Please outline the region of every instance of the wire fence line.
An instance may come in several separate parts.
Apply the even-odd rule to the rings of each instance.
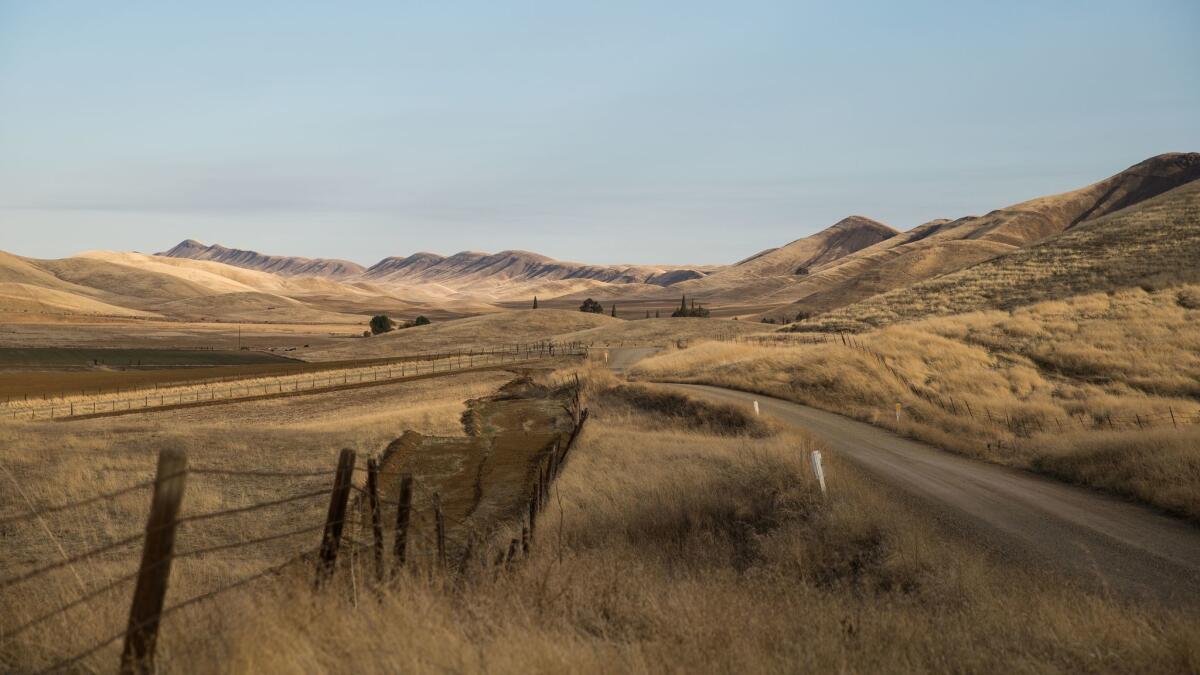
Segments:
[[[0,581],[0,591],[143,540],[143,556],[137,571],[110,578],[49,610],[42,611],[9,628],[0,617],[0,638],[12,640],[41,624],[111,594],[130,582],[135,584],[129,622],[126,628],[58,661],[39,672],[62,671],[123,639],[122,670],[131,662],[135,669],[153,670],[153,647],[160,619],[165,616],[286,569],[307,559],[315,563],[318,589],[332,573],[340,552],[352,566],[361,554],[373,553],[378,584],[388,579],[383,573],[383,542],[378,520],[383,503],[397,508],[393,571],[418,562],[446,570],[461,570],[480,539],[470,516],[460,518],[444,513],[437,490],[419,483],[423,511],[432,512],[436,531],[414,531],[399,513],[412,511],[412,501],[385,500],[378,495],[378,472],[366,488],[353,484],[356,452],[343,449],[336,470],[305,472],[186,467],[186,457],[178,449],[160,452],[157,478],[69,503],[55,504],[3,522],[12,522],[37,517],[51,509],[56,512],[110,501],[146,488],[153,488],[150,512],[144,531],[20,573]],[[319,549],[305,549],[281,563],[172,604],[164,603],[171,562],[313,535],[321,531]],[[188,473],[222,476],[240,475],[258,478],[333,477],[331,486],[220,510],[178,516]],[[323,520],[283,531],[175,551],[174,538],[177,527],[267,509],[318,497],[329,497],[329,510]],[[550,486],[587,415],[584,409],[573,416],[577,423],[567,441],[539,451],[539,459],[531,474],[528,520],[523,522],[522,549],[527,552],[537,514],[544,506]],[[459,561],[448,560],[444,523],[470,530]],[[495,561],[511,564],[517,539],[513,539],[506,558],[502,549]],[[346,510],[351,491],[372,497],[356,501],[356,509]],[[157,594],[147,606],[144,594],[147,589]],[[369,514],[374,527],[365,526]],[[368,467],[378,470],[373,459]]]
[[[128,638],[129,634],[146,629],[151,624],[157,624],[164,616],[238,588],[264,577],[280,573],[289,567],[303,561],[307,557],[313,555],[313,551],[306,550],[277,565],[273,565],[254,574],[244,577],[213,590],[193,596],[185,600],[167,606],[153,616],[116,633],[85,650],[69,656],[38,672],[39,674],[58,672],[94,654],[124,638]]]
[[[898,380],[915,396],[949,414],[1006,429],[1015,436],[1027,436],[1048,431],[1066,432],[1074,429],[1087,430],[1145,430],[1153,427],[1174,428],[1200,424],[1200,409],[1190,413],[1170,406],[1166,409],[1114,416],[1106,411],[1080,411],[1072,414],[1048,415],[1041,411],[1025,410],[995,409],[989,406],[972,406],[969,400],[944,395],[926,386],[915,384],[892,364],[885,355],[869,346],[855,336],[839,333],[835,334],[774,334],[762,336],[741,336],[724,341],[768,347],[790,347],[806,344],[838,344],[868,355]]]
[[[478,368],[520,363],[556,356],[577,356],[585,354],[587,349],[583,344],[546,341],[527,345],[515,345],[511,348],[435,354],[418,360],[409,359],[393,363],[353,365],[319,376],[310,374],[259,376],[247,376],[239,381],[226,379],[211,383],[202,381],[184,382],[153,389],[146,388],[122,393],[135,395],[109,399],[105,395],[73,397],[40,405],[18,400],[2,403],[8,410],[0,410],[0,420],[30,420],[75,418],[198,404],[314,392],[341,387],[382,384],[425,375],[446,374]]]

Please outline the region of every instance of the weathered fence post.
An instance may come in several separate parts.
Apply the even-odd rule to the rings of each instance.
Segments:
[[[383,543],[382,522],[378,492],[378,464],[375,458],[369,458],[367,465],[368,470],[367,477],[367,493],[373,537],[374,554],[377,581],[383,581]]]
[[[1169,407],[1169,411],[1173,427],[1177,429],[1178,427],[1173,411],[1173,407]]]
[[[432,498],[435,520],[437,555],[437,561],[439,568],[444,569],[446,564],[445,531],[444,518],[441,504],[440,495],[435,492]]]
[[[345,448],[340,453],[321,544],[316,582],[316,586],[320,587],[332,575],[340,545],[356,456],[353,450]]]
[[[160,452],[139,573],[131,607],[120,667],[121,674],[148,673],[155,672],[154,654],[159,624],[169,580],[177,520],[184,492],[187,464],[185,452],[177,449],[165,449]]]
[[[394,550],[395,564],[397,568],[402,567],[405,561],[407,539],[410,516],[413,480],[412,476],[408,474],[403,474],[400,479],[397,517],[395,531]]]

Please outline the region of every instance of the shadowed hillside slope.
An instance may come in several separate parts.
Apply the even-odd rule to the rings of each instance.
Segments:
[[[715,273],[704,284],[696,283],[695,288],[712,286],[763,277],[784,276],[804,277],[811,269],[832,263],[852,253],[891,238],[900,233],[886,225],[862,216],[850,216],[816,234],[796,240],[784,246],[762,252]]]
[[[1070,192],[1034,199],[978,217],[968,217],[950,221],[937,219],[814,270],[802,283],[786,292],[792,304],[786,312],[820,313],[844,306],[885,292],[966,268],[1070,229],[1084,222],[1135,204],[1200,178],[1200,153],[1174,153],[1155,156],[1098,183]],[[778,292],[771,297],[782,300]]]
[[[344,279],[356,277],[365,271],[364,267],[351,261],[332,259],[314,259],[292,256],[279,256],[267,255],[252,251],[227,248],[216,244],[207,246],[197,241],[188,239],[165,252],[156,255],[167,257],[214,261],[245,268],[287,276],[311,276]]]
[[[679,298],[683,294],[709,304],[736,304],[761,302],[768,298],[779,298],[767,301],[778,304],[789,303],[795,289],[802,287],[812,270],[831,264],[855,252],[897,236],[897,231],[879,222],[860,216],[850,216],[817,233],[794,241],[781,247],[766,250],[706,275],[674,280],[673,284],[662,283],[663,288],[647,285],[605,288],[605,299],[621,298],[631,300]],[[582,300],[588,293],[582,292],[568,297]]]
[[[1151,288],[1200,280],[1200,181],[1195,181],[1132,207],[1076,225],[1063,234],[963,270],[879,295],[795,325],[794,330],[862,330],[901,321],[987,309],[1009,309],[1043,300],[1062,298],[1082,293],[1140,286]]]

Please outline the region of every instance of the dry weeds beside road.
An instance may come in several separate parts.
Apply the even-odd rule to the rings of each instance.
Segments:
[[[1200,530],[1185,522],[1121,500],[1014,469],[960,457],[868,424],[787,401],[708,386],[679,384],[673,388],[749,407],[757,399],[764,413],[810,431],[830,447],[892,485],[940,507],[950,518],[979,531],[981,537],[1004,551],[1041,560],[1075,576],[1124,596],[1157,599],[1172,605],[1195,605],[1200,602]]]

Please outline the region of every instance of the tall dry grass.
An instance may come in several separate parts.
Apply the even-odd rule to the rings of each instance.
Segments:
[[[558,482],[530,558],[504,573],[481,569],[459,582],[407,577],[380,597],[348,588],[313,599],[298,594],[286,580],[202,613],[212,633],[205,639],[173,641],[167,670],[239,672],[615,672],[879,672],[953,670],[961,672],[1186,671],[1200,667],[1197,620],[1155,610],[1129,606],[984,557],[972,545],[938,529],[834,457],[828,467],[832,495],[825,501],[817,494],[803,458],[813,443],[805,437],[735,438],[696,433],[685,418],[666,425],[661,418],[601,406]]]
[[[238,471],[331,472],[342,447],[354,448],[362,457],[377,453],[408,428],[427,434],[460,434],[464,401],[493,392],[512,376],[495,373],[473,373],[322,395],[64,423],[21,423],[0,428],[0,520],[28,513],[30,504],[43,508],[112,492],[153,478],[158,450],[169,446],[186,450],[191,467]],[[84,593],[136,571],[140,554],[140,541],[0,591],[0,672],[37,670],[122,630],[133,585],[129,580],[92,601],[9,640],[6,634],[21,623],[64,605]],[[50,563],[136,535],[144,528],[150,493],[144,489],[100,503],[16,522],[0,523],[0,580]],[[169,603],[202,594],[317,547],[322,533],[311,531],[257,544],[178,560],[173,569]],[[263,538],[322,525],[329,497],[318,495],[301,501],[180,526],[176,551],[188,551]],[[333,474],[284,478],[194,473],[188,476],[182,516],[243,507],[330,488]],[[114,669],[113,647],[84,662],[84,667],[104,672]],[[186,611],[183,618],[169,620],[166,625],[184,637],[191,629]]]
[[[640,362],[631,373],[644,378],[717,384],[781,397],[856,417],[970,456],[1045,471],[1065,479],[1122,494],[1200,520],[1200,455],[1195,452],[1199,439],[1200,313],[1185,300],[1198,290],[1194,285],[1151,292],[1136,290],[1041,303],[1014,311],[969,314],[889,327],[856,338],[885,359],[886,368],[872,354],[837,343],[774,347],[710,342]],[[1107,419],[1131,420],[1153,416],[1154,432],[1113,431],[1096,426]],[[955,402],[956,413],[917,395],[917,391]],[[902,404],[902,419],[897,425],[894,404]]]
[[[830,495],[822,499],[804,460],[813,440],[797,434],[728,435],[744,425],[723,412],[668,403],[647,414],[627,401],[643,401],[641,393],[615,392],[608,403],[598,394],[622,385],[599,377],[588,385],[594,416],[572,453],[542,517],[532,554],[506,571],[480,567],[461,579],[407,574],[379,593],[364,583],[364,568],[343,568],[329,591],[312,596],[309,568],[301,568],[173,614],[164,622],[159,665],[161,672],[284,673],[337,672],[779,672],[783,671],[1184,672],[1200,669],[1200,620],[1155,608],[1126,605],[1026,567],[988,558],[958,534],[943,529],[834,456],[826,458]],[[146,473],[167,426],[127,427],[95,420],[61,444],[30,445],[22,478],[42,498],[56,498],[55,483],[67,474],[78,496],[116,485],[89,483],[121,467]],[[275,430],[280,439],[236,429],[196,434],[191,452],[231,466],[328,467],[338,442],[355,443],[355,422],[339,426],[331,419],[322,439]],[[17,671],[32,670],[118,625],[127,609],[128,592],[14,642],[0,634],[0,668]],[[458,422],[451,401],[472,397],[477,383],[459,382],[468,389],[401,389],[395,422],[442,434]],[[175,570],[169,598],[177,599],[279,559],[275,556],[212,558]],[[145,502],[136,498],[95,520],[56,521],[52,528],[60,539],[102,537],[142,526]],[[66,576],[30,595],[4,594],[7,622],[74,593]],[[250,485],[222,481],[188,491],[210,508],[263,498]],[[30,560],[54,557],[54,546],[34,532],[5,550],[4,573]],[[282,513],[241,526],[267,532],[310,514]],[[84,661],[83,670],[110,671],[116,662],[115,647]],[[430,427],[422,427],[421,400],[439,407]],[[699,426],[696,419],[721,419],[721,429]],[[55,470],[36,469],[48,453]],[[362,402],[340,397],[343,411]]]

